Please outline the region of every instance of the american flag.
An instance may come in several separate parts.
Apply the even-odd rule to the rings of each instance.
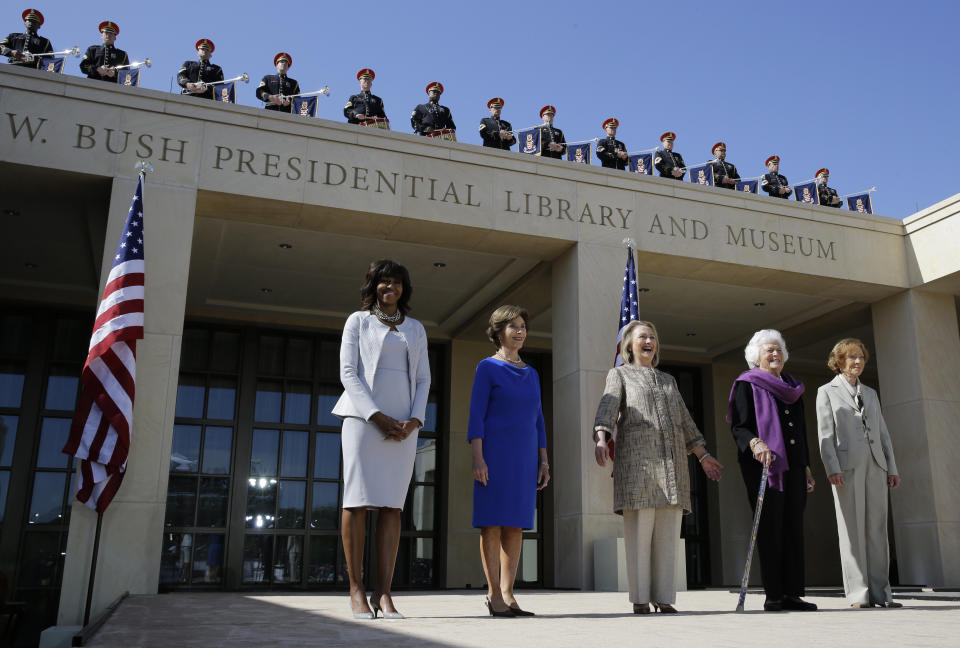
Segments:
[[[635,244],[630,239],[626,240],[628,255],[624,276],[620,311],[615,362],[614,366],[621,366],[623,362],[620,354],[623,329],[632,321],[639,319],[637,282],[633,248]]]
[[[143,177],[141,172],[97,313],[90,341],[88,355],[81,374],[81,393],[64,452],[81,460],[77,499],[102,514],[118,490],[123,478],[130,445],[135,390],[136,340],[144,338],[144,280]]]

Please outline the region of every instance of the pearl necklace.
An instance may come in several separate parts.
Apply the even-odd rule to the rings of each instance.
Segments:
[[[381,320],[385,322],[394,323],[398,322],[403,316],[402,312],[398,309],[393,315],[388,315],[383,312],[375,302],[371,307],[373,314]]]
[[[502,351],[502,348],[495,353],[495,356],[515,366],[522,367],[525,363],[521,360],[523,359],[513,360],[507,357]]]

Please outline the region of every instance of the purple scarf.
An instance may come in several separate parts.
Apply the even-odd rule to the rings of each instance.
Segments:
[[[729,396],[726,420],[732,422],[734,392],[737,382],[751,383],[759,438],[765,443],[775,455],[775,460],[771,463],[769,473],[769,482],[771,486],[783,492],[783,473],[789,469],[783,436],[775,399],[790,404],[796,403],[804,392],[804,385],[785,372],[781,380],[772,374],[758,368],[754,368],[742,373],[734,382]]]

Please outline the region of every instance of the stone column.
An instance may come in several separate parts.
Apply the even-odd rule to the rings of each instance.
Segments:
[[[899,576],[902,583],[944,587],[960,586],[960,500],[957,496],[956,466],[960,458],[960,436],[956,433],[960,416],[960,334],[954,295],[911,289],[872,305],[881,398],[885,417],[891,435],[897,465],[904,484],[891,494]]]
[[[626,253],[623,247],[579,243],[553,263],[553,378],[554,392],[553,479],[551,486],[555,500],[556,530],[555,570],[556,586],[592,590],[594,586],[594,541],[602,538],[623,536],[622,518],[612,513],[612,467],[601,468],[596,465],[590,433],[606,376],[614,361],[620,295]]]
[[[161,548],[189,266],[195,219],[196,189],[152,183],[148,173],[144,194],[145,276],[145,338],[137,344],[137,390],[130,453],[123,485],[104,515],[91,614],[92,618],[126,590],[133,594],[157,593]],[[82,624],[97,514],[75,500],[72,508],[58,618],[59,625]],[[100,284],[102,293],[137,181],[128,177],[113,179]]]

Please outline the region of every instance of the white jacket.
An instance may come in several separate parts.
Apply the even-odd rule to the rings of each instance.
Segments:
[[[390,328],[369,312],[358,311],[351,314],[345,323],[340,350],[340,378],[345,390],[331,412],[339,418],[358,417],[367,420],[380,409],[373,399],[374,380],[384,340]],[[408,367],[411,409],[407,418],[415,418],[424,423],[431,379],[426,331],[420,322],[408,316],[396,327],[406,340],[408,352]]]

